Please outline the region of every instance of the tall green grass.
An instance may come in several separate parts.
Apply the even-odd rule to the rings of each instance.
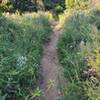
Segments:
[[[97,45],[99,45],[100,43],[99,33],[95,25],[96,24],[91,23],[91,13],[90,15],[84,12],[76,11],[75,12],[68,17],[68,16],[66,17],[63,29],[63,31],[60,37],[58,45],[58,55],[60,64],[63,66],[64,70],[64,74],[65,78],[67,81],[66,86],[64,90],[64,96],[62,96],[62,100],[95,100],[94,98],[98,99],[97,98],[99,97],[96,97],[98,93],[96,92],[99,91],[99,86],[96,85],[96,81],[93,82],[94,79],[98,81],[98,79],[95,75],[94,77],[93,71],[90,76],[89,69],[90,69],[94,70],[92,68],[88,68],[91,66],[88,66],[88,57],[91,52],[92,54]],[[100,81],[99,84],[97,85],[100,85]],[[98,90],[95,90],[96,89]]]
[[[25,100],[25,98],[30,97],[34,97],[34,92],[35,90],[38,86],[39,70],[40,66],[40,62],[42,51],[42,43],[47,40],[51,32],[50,22],[49,21],[48,17],[42,14],[36,14],[28,16],[26,15],[21,16],[17,15],[12,15],[10,16],[5,14],[1,16],[0,17],[0,94],[2,98],[6,98],[1,100],[3,100],[7,99],[12,100]]]

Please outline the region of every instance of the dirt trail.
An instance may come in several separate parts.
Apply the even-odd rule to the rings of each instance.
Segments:
[[[59,73],[58,69],[59,63],[58,65],[57,52],[57,45],[60,32],[60,28],[58,26],[58,22],[54,22],[56,23],[53,23],[52,28],[53,26],[53,32],[50,37],[50,41],[49,42],[44,44],[43,49],[43,57],[41,62],[42,70],[43,81],[41,85],[42,91],[43,91],[43,95],[40,100],[57,100],[58,96],[58,91],[57,87],[58,83],[58,71]]]

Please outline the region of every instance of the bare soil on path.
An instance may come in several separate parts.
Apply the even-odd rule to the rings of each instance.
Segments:
[[[59,36],[61,30],[58,26],[58,22],[54,22],[52,26],[53,30],[53,32],[50,37],[50,40],[46,43],[43,45],[43,57],[41,62],[42,72],[41,71],[43,79],[40,88],[41,86],[41,88],[43,92],[43,94],[41,98],[39,99],[42,100],[58,100],[58,88],[57,90],[58,82],[58,71],[59,73],[58,69],[59,65],[57,57],[57,47]]]

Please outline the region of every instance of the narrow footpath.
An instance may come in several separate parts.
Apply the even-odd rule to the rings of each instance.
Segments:
[[[51,34],[49,42],[45,43],[43,46],[43,57],[41,63],[42,71],[42,75],[43,79],[42,81],[41,88],[43,92],[43,94],[41,98],[39,99],[42,100],[58,100],[58,88],[57,90],[58,84],[58,73],[59,73],[58,69],[59,65],[57,55],[57,46],[60,33],[60,28],[58,26],[58,22],[54,22],[52,26],[53,30],[53,33]]]

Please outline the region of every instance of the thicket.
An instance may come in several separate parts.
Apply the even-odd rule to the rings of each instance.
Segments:
[[[45,16],[45,14],[27,14],[22,16],[16,15],[12,15],[10,16],[6,14],[2,14],[4,15],[0,16],[0,100],[28,100],[32,98],[35,98],[36,94],[40,93],[39,89],[38,88],[39,70],[40,66],[40,62],[42,51],[42,43],[46,40],[47,40],[49,35],[51,31],[51,29],[48,17]],[[37,91],[37,93],[34,92]]]

